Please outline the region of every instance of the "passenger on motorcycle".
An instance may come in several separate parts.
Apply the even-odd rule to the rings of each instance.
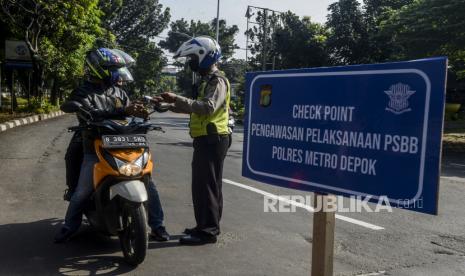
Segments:
[[[134,61],[129,55],[120,50],[111,50],[104,47],[87,53],[85,64],[87,79],[82,85],[73,91],[67,101],[77,101],[91,114],[94,119],[113,118],[117,119],[126,116],[148,117],[148,113],[144,106],[138,103],[131,103],[126,93],[117,84],[122,82],[129,82],[133,80],[131,75],[126,66]],[[93,192],[93,167],[98,161],[93,144],[93,134],[89,131],[82,131],[81,135],[82,139],[83,159],[79,175],[79,180],[75,189],[70,198],[70,203],[67,210],[64,224],[55,237],[55,243],[67,242],[80,227],[82,220],[82,213],[86,202]],[[148,195],[148,223],[152,230],[151,235],[157,241],[169,241],[169,235],[163,225],[164,214],[155,184],[152,179],[147,189]],[[72,112],[65,101],[61,108],[65,112]],[[81,125],[84,121],[78,117]]]

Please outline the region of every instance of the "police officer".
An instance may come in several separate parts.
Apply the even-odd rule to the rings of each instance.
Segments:
[[[220,232],[220,222],[223,208],[222,187],[222,179],[223,165],[230,143],[230,131],[228,126],[230,95],[230,86],[228,80],[216,65],[221,57],[221,49],[217,42],[209,37],[201,36],[189,40],[182,45],[175,54],[175,58],[186,57],[191,70],[198,73],[201,77],[197,92],[193,100],[171,93],[164,93],[155,100],[168,102],[173,104],[171,110],[175,112],[190,114],[190,134],[193,139],[193,145],[194,149],[192,165],[192,195],[195,217],[197,225],[193,228],[189,228],[185,230],[186,235],[180,239],[180,244],[193,245],[199,245],[209,243],[215,243]]]

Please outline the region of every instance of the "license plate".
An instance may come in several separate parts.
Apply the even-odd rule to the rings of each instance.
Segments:
[[[145,135],[105,135],[103,136],[102,137],[103,147],[106,148],[135,148],[148,147],[147,139],[146,139]]]

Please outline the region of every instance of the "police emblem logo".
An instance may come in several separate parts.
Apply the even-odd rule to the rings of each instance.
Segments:
[[[267,107],[271,105],[272,87],[271,85],[262,85],[261,88],[260,106],[265,107]]]
[[[412,90],[411,91],[410,86],[402,83],[398,83],[390,86],[389,90],[383,91],[389,96],[390,100],[388,106],[386,110],[391,112],[397,115],[407,112],[411,111],[411,108],[409,108],[409,98],[417,92]]]

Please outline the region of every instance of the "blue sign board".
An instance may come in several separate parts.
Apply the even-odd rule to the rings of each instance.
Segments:
[[[359,196],[378,203],[381,197],[386,198],[392,207],[404,208],[431,214],[437,214],[437,208],[447,64],[447,58],[433,58],[414,61],[382,64],[251,73],[247,74],[246,115],[244,136],[243,175],[262,182],[295,189],[347,196]]]

